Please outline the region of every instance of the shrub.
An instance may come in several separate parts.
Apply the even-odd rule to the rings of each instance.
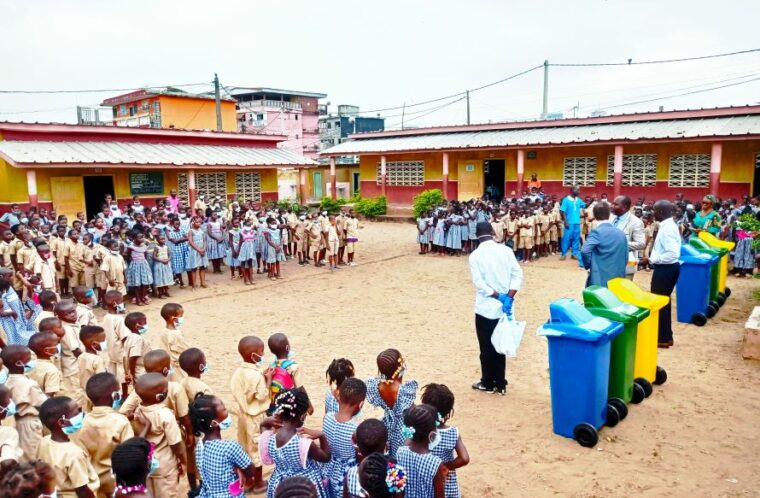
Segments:
[[[354,206],[354,210],[358,213],[368,218],[373,218],[385,214],[387,210],[387,200],[383,195],[375,198],[361,198]]]
[[[336,214],[340,211],[340,207],[347,203],[346,199],[339,198],[334,200],[330,197],[323,197],[320,203],[320,210],[329,212],[327,214]]]
[[[303,208],[296,200],[292,199],[281,199],[276,204],[277,209],[292,209],[297,216],[303,209]]]
[[[415,218],[419,217],[427,211],[432,209],[440,205],[444,202],[444,195],[440,189],[429,189],[431,190],[426,190],[415,196],[413,202],[413,210]]]

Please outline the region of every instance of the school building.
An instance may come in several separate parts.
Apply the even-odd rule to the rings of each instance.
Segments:
[[[189,130],[55,124],[0,123],[0,211],[8,211],[11,203],[19,203],[25,210],[28,206],[55,207],[59,214],[66,214],[70,219],[79,211],[87,212],[88,219],[100,211],[105,194],[112,194],[123,208],[135,194],[140,196],[144,204],[151,205],[159,198],[165,198],[174,188],[186,205],[192,205],[197,195],[221,193],[236,194],[241,201],[278,201],[278,168],[293,168],[299,176],[299,197],[307,199],[307,169],[318,166],[316,162],[292,151],[277,148],[277,143],[287,140],[284,136]]]
[[[351,135],[350,140],[321,152],[333,165],[337,156],[360,155],[360,186],[363,197],[385,195],[390,203],[410,204],[417,193],[432,188],[442,189],[448,199],[468,200],[488,194],[497,197],[523,192],[532,173],[536,173],[547,194],[565,195],[569,186],[582,186],[582,195],[605,192],[609,195],[626,194],[634,199],[643,196],[647,199],[672,198],[679,191],[692,200],[709,192],[724,197],[739,197],[744,194],[760,195],[760,106],[657,112],[585,118],[422,128]]]

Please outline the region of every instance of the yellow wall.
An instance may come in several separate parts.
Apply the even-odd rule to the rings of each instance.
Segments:
[[[202,130],[216,130],[216,114],[215,101],[207,99],[194,99],[175,97],[163,95],[159,97],[161,112],[161,127],[166,128],[178,128]],[[221,107],[223,131],[237,131],[236,107],[234,102],[222,101]]]

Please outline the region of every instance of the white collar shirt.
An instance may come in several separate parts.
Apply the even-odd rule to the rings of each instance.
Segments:
[[[480,244],[476,250],[469,256],[469,262],[472,279],[476,290],[475,313],[489,319],[499,319],[502,315],[502,305],[500,301],[493,297],[493,293],[506,293],[512,290],[520,290],[523,278],[523,272],[511,249],[502,244],[498,244],[492,240],[486,240]]]
[[[678,262],[680,256],[680,252],[682,241],[680,231],[671,216],[665,220],[661,222],[657,233],[649,260],[653,264],[673,264]]]

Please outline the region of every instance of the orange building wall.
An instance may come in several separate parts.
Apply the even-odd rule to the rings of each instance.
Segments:
[[[206,130],[216,130],[216,109],[214,100],[204,99],[193,99],[161,95],[159,97],[161,112],[161,128],[171,128]],[[222,125],[223,131],[237,131],[237,123],[235,103],[228,101],[221,101]]]

